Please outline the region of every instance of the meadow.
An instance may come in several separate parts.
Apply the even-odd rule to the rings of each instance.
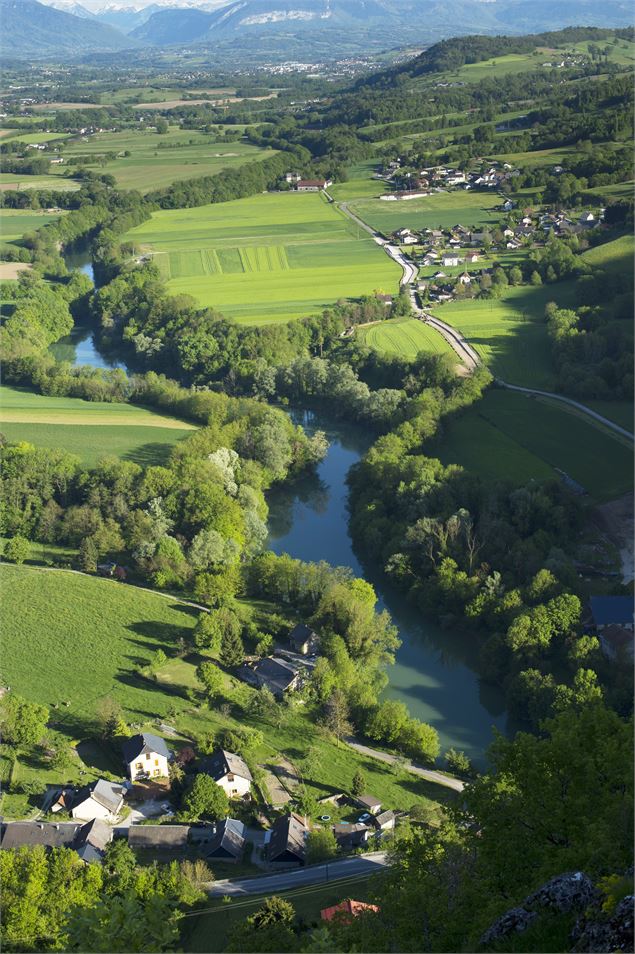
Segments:
[[[26,191],[33,189],[42,190],[67,191],[77,191],[80,187],[79,182],[61,175],[31,175],[0,172],[0,191],[9,191],[13,190]]]
[[[633,271],[633,257],[635,253],[635,240],[634,235],[625,235],[589,249],[582,253],[582,261],[595,267],[600,267],[608,271],[624,273]]]
[[[196,668],[203,658],[194,651],[183,657],[177,654],[179,638],[189,639],[199,611],[175,599],[132,586],[64,570],[49,570],[3,564],[0,569],[4,597],[0,611],[4,647],[0,681],[28,699],[52,707],[54,729],[72,741],[92,739],[99,700],[108,695],[121,705],[125,719],[156,732],[158,723],[166,719],[176,728],[179,744],[217,732],[221,728],[235,728],[251,723],[245,710],[255,690],[226,673],[221,698],[231,709],[219,704],[211,708],[192,701],[189,691],[197,687]],[[265,739],[255,754],[258,761],[276,759],[282,752],[294,761],[303,759],[310,747],[320,761],[319,781],[308,781],[308,787],[318,796],[348,788],[355,770],[363,769],[370,790],[388,806],[405,809],[416,803],[430,804],[453,799],[452,791],[355,752],[317,732],[302,706],[293,707],[280,727],[257,721]],[[116,752],[91,740],[87,745],[96,750],[88,762],[116,770]],[[159,648],[169,659],[153,678],[140,672]]]
[[[48,224],[59,220],[60,214],[48,214],[40,211],[5,209],[0,209],[0,243],[21,245],[21,239],[27,234],[35,231]]]
[[[98,160],[97,170],[114,176],[120,188],[137,190],[143,193],[169,185],[176,181],[214,175],[226,169],[237,168],[252,160],[263,160],[273,155],[275,151],[261,148],[242,141],[215,141],[216,137],[208,135],[198,130],[185,130],[173,125],[162,136],[150,130],[127,130],[119,132],[103,132],[66,143],[63,153],[66,160],[76,157],[87,156]],[[106,153],[116,153],[117,157],[113,159],[106,158]],[[59,169],[71,169],[75,166],[66,164]],[[91,164],[87,168],[96,168]]]
[[[366,345],[381,353],[397,355],[406,358],[414,358],[421,350],[438,354],[453,353],[449,345],[440,334],[417,319],[399,318],[381,322],[365,327],[358,327],[357,334]]]
[[[429,228],[449,228],[457,224],[468,226],[485,226],[496,227],[500,218],[500,213],[494,210],[500,203],[500,199],[495,193],[485,194],[460,190],[460,191],[438,193],[425,197],[403,201],[387,201],[376,198],[365,198],[353,199],[349,204],[352,211],[376,230],[388,234],[402,227],[418,230]],[[378,192],[389,191],[380,182]]]
[[[0,390],[0,429],[9,441],[25,440],[38,446],[58,448],[77,455],[85,466],[94,466],[102,456],[114,455],[146,465],[164,462],[174,445],[194,429],[193,425],[133,405],[102,402],[91,402],[80,399],[43,396],[28,391],[2,386]]]
[[[554,285],[538,287],[519,286],[507,288],[501,299],[455,301],[431,310],[435,316],[460,330],[481,355],[494,375],[510,383],[538,388],[553,389],[554,375],[551,360],[551,348],[544,319],[544,310],[547,302],[554,301],[562,307],[571,307],[575,287],[570,283],[562,282]]]
[[[447,424],[442,434],[427,444],[425,450],[428,455],[438,457],[446,464],[456,463],[487,479],[508,479],[520,485],[531,479],[554,478],[557,467],[582,485],[595,502],[603,502],[627,493],[632,486],[632,445],[557,402],[493,388],[473,407]]]
[[[297,318],[318,312],[342,298],[356,298],[379,289],[388,292],[396,290],[400,268],[383,253],[367,234],[352,223],[321,195],[278,192],[197,208],[153,213],[152,219],[127,233],[126,238],[142,251],[152,253],[172,292],[191,294],[200,304],[214,307],[227,316],[248,324],[263,324]]]

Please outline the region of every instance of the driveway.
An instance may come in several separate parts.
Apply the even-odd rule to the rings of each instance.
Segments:
[[[227,879],[215,882],[206,889],[209,897],[268,894],[305,885],[334,882],[353,876],[369,876],[378,872],[388,865],[386,852],[374,852],[324,864],[311,866],[274,874],[242,879]]]
[[[114,831],[124,830],[135,824],[138,824],[147,819],[159,817],[167,814],[168,812],[164,806],[168,805],[168,810],[170,810],[168,801],[166,799],[158,800],[151,799],[140,803],[130,811],[129,815],[115,826]]]
[[[411,762],[407,762],[403,765],[404,769],[429,781],[452,789],[458,792],[462,792],[465,786],[464,782],[457,778],[434,770],[423,768]],[[366,755],[387,763],[393,763],[397,761],[397,757],[364,745],[358,742],[353,738],[347,738],[345,743],[361,754]]]

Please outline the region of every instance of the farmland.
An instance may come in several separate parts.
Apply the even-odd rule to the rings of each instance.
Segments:
[[[582,253],[582,259],[588,264],[611,271],[624,272],[633,271],[633,256],[635,252],[635,238],[631,235],[626,235],[589,249]]]
[[[77,191],[80,187],[79,182],[61,175],[31,175],[0,172],[0,191],[17,190],[25,191],[41,189],[59,191]]]
[[[574,287],[567,282],[555,285],[535,288],[525,286],[509,287],[501,299],[458,301],[433,309],[433,314],[459,330],[479,352],[494,375],[514,384],[548,389],[553,387],[554,379],[551,364],[550,345],[544,320],[544,309],[547,302],[554,301],[562,307],[570,307]]]
[[[596,502],[606,501],[625,493],[632,487],[631,445],[553,401],[491,389],[477,405],[450,423],[442,436],[436,438],[426,446],[426,452],[441,459],[445,464],[457,463],[485,478],[506,478],[522,486],[531,478],[542,479],[556,476],[554,468],[559,468],[584,487]],[[597,460],[603,461],[603,468],[597,468]]]
[[[419,320],[405,318],[385,321],[358,330],[358,334],[366,345],[381,353],[397,355],[406,358],[414,358],[421,351],[437,353],[452,353],[450,347],[442,336]]]
[[[202,658],[195,652],[182,658],[176,655],[179,638],[189,639],[198,611],[173,599],[124,584],[66,571],[4,565],[0,568],[6,597],[2,602],[2,627],[4,643],[2,681],[30,700],[62,708],[55,727],[73,740],[92,736],[98,701],[108,694],[121,705],[126,719],[149,727],[168,717],[182,739],[195,739],[223,728],[243,726],[251,721],[245,710],[254,690],[226,674],[222,694],[236,715],[229,715],[219,707],[194,706],[186,693],[196,686],[196,667]],[[257,759],[276,758],[282,750],[301,760],[310,747],[320,753],[320,783],[307,785],[320,795],[347,787],[356,769],[362,768],[374,793],[387,804],[406,808],[415,803],[451,798],[453,793],[416,777],[398,773],[390,766],[358,754],[316,733],[309,716],[300,707],[291,709],[281,727],[258,721],[265,738],[257,753]],[[154,680],[139,672],[160,648],[169,658]],[[250,613],[253,607],[243,603],[243,612]]]
[[[5,209],[0,209],[0,243],[5,244],[20,244],[20,240],[27,234],[35,231],[46,225],[59,219],[59,214],[48,214],[40,211]]]
[[[0,427],[6,438],[11,441],[26,440],[36,445],[62,449],[79,456],[85,465],[92,466],[102,457],[109,454],[147,464],[161,463],[168,455],[173,445],[194,429],[190,424],[127,404],[91,402],[73,398],[49,397],[3,386],[0,390]]]
[[[341,298],[356,298],[380,288],[393,292],[400,274],[400,268],[386,257],[373,241],[319,195],[284,193],[264,195],[197,208],[154,213],[151,220],[130,231],[126,237],[143,251],[152,253],[172,292],[192,294],[201,304],[215,307],[225,315],[247,324],[261,324],[297,318],[317,312]]]
[[[465,226],[494,226],[498,224],[499,216],[492,208],[501,202],[495,194],[472,193],[462,191],[434,194],[429,196],[405,201],[387,201],[376,198],[364,198],[354,199],[349,203],[352,211],[374,228],[385,234],[390,233],[399,228],[409,228],[415,230],[430,228],[449,228],[459,223]],[[385,191],[380,184],[378,192]]]
[[[84,156],[98,162],[97,170],[113,175],[121,189],[137,189],[143,193],[169,185],[175,181],[213,175],[225,169],[237,168],[250,161],[269,158],[275,150],[262,149],[242,141],[217,141],[218,137],[208,135],[198,130],[186,130],[173,126],[162,136],[151,130],[128,130],[121,132],[104,132],[66,143],[63,154],[67,163],[62,168],[74,168],[68,161]]]

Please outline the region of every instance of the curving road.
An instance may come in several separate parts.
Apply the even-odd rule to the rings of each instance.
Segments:
[[[214,882],[206,889],[208,896],[213,897],[269,894],[306,885],[334,882],[354,876],[371,876],[389,864],[386,852],[369,852],[368,854],[346,858],[326,864],[314,865],[302,868],[296,868],[278,873],[240,879],[225,879]]]

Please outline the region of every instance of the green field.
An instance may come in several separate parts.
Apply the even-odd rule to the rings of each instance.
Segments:
[[[34,189],[41,190],[66,191],[77,191],[80,187],[79,182],[61,175],[30,175],[0,172],[0,191],[26,191]]]
[[[98,701],[108,694],[122,706],[126,719],[156,731],[156,722],[165,719],[175,726],[181,740],[195,740],[223,728],[254,724],[263,731],[264,740],[256,755],[257,760],[277,758],[280,752],[295,760],[302,760],[310,746],[320,758],[319,781],[306,780],[316,796],[348,789],[354,772],[363,769],[370,789],[387,806],[406,809],[414,804],[453,800],[453,792],[355,752],[315,732],[311,717],[302,706],[293,707],[281,727],[250,719],[246,711],[255,690],[226,674],[221,699],[230,703],[230,711],[193,704],[186,692],[197,686],[196,669],[202,658],[195,652],[183,658],[177,657],[178,639],[190,637],[198,612],[174,599],[124,584],[63,570],[51,570],[0,565],[3,597],[0,613],[3,647],[0,681],[28,699],[59,708],[51,711],[56,730],[75,740],[92,736]],[[152,679],[139,672],[158,648],[165,652],[169,660]]]
[[[264,195],[203,207],[154,213],[151,220],[131,230],[125,237],[144,251],[152,251],[171,291],[193,295],[201,304],[215,307],[227,316],[249,324],[260,324],[297,318],[315,313],[342,298],[356,298],[379,289],[389,292],[396,290],[400,270],[368,236],[318,194],[281,193]]]
[[[0,209],[0,242],[4,244],[20,244],[20,240],[27,234],[35,231],[48,224],[59,220],[60,214],[48,214],[40,211],[5,209]]]
[[[459,330],[479,352],[494,375],[510,383],[540,388],[553,389],[554,375],[551,362],[551,347],[544,319],[544,310],[547,302],[554,301],[562,307],[571,307],[574,289],[571,283],[562,283],[534,288],[525,286],[509,287],[501,299],[455,301],[433,309],[433,314]]]
[[[86,166],[113,175],[121,188],[139,190],[143,193],[169,185],[176,181],[217,174],[222,170],[239,167],[250,161],[266,159],[274,154],[274,150],[263,149],[245,142],[215,142],[213,137],[196,130],[185,130],[171,125],[167,134],[159,135],[152,131],[138,130],[99,133],[86,138],[65,143],[63,154],[66,159],[82,156],[103,157],[97,166],[91,165]],[[106,153],[117,153],[117,158],[107,160]],[[72,169],[78,167],[66,164],[60,169]]]
[[[101,457],[111,454],[146,465],[163,462],[168,456],[174,444],[193,430],[193,425],[133,405],[101,402],[90,402],[73,398],[50,397],[8,387],[0,387],[0,429],[9,441],[26,440],[36,445],[62,449],[79,456],[85,466],[94,466]]]
[[[493,228],[499,223],[500,213],[492,210],[500,204],[500,199],[494,194],[473,193],[461,190],[456,192],[440,193],[425,197],[404,201],[388,201],[370,198],[353,199],[350,203],[350,208],[364,221],[382,233],[388,234],[402,227],[418,230],[429,228],[449,228],[457,224],[468,226],[487,225]]]
[[[582,253],[582,260],[590,265],[600,267],[608,271],[613,271],[621,273],[633,272],[633,257],[635,253],[635,238],[631,235],[626,235],[594,247]]]
[[[392,354],[407,358],[414,358],[421,351],[437,353],[453,353],[451,348],[440,334],[419,320],[406,318],[398,318],[375,324],[365,328],[358,328],[357,333],[366,345],[381,353]]]
[[[10,134],[7,136],[2,135],[3,141],[15,141],[27,144],[42,144],[58,140],[67,139],[70,133],[58,133],[40,132],[26,133],[22,134],[11,129],[6,131]],[[0,130],[0,133],[4,133],[6,130]]]
[[[505,478],[522,485],[532,478],[541,479],[556,476],[554,468],[559,468],[583,486],[595,501],[600,502],[612,499],[629,491],[633,484],[632,445],[556,402],[501,390],[490,390],[481,401],[447,425],[443,434],[426,445],[426,453],[440,458],[445,464],[457,463],[485,478]]]

